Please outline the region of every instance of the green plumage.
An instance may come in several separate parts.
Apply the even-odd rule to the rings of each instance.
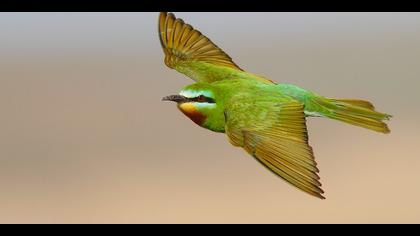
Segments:
[[[159,31],[160,39],[165,55],[165,64],[170,67],[188,76],[197,82],[184,88],[179,95],[169,96],[163,99],[177,102],[180,110],[200,126],[216,132],[226,133],[230,142],[235,146],[242,147],[259,162],[280,177],[303,191],[320,198],[324,198],[312,149],[308,143],[308,138],[306,124],[306,117],[325,117],[384,133],[390,132],[384,121],[392,116],[383,113],[377,112],[371,103],[363,100],[339,99],[333,99],[325,97],[290,84],[278,84],[263,77],[246,72],[237,66],[228,55],[193,27],[176,18],[173,14],[161,13],[159,19]]]

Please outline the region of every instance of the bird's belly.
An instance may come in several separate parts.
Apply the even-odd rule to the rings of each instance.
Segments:
[[[304,112],[306,117],[324,117],[317,112],[315,112],[307,111],[305,110]]]

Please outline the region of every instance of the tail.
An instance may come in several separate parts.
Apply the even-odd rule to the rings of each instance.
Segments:
[[[388,120],[393,116],[383,113],[377,112],[374,107],[370,102],[361,100],[341,99],[332,99],[321,97],[317,97],[314,102],[319,106],[322,107],[321,111],[321,115],[326,117],[348,123],[354,125],[369,129],[375,131],[383,133],[390,133],[390,130],[387,125],[384,121]]]

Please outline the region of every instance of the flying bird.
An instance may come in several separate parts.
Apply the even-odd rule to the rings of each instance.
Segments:
[[[158,26],[160,42],[165,56],[164,62],[169,68],[174,69],[193,79],[196,83],[185,87],[176,95],[166,96],[161,100],[175,102],[180,111],[198,125],[209,130],[226,134],[232,145],[243,149],[269,170],[289,183],[303,191],[319,198],[324,199],[317,167],[312,148],[308,143],[308,134],[306,124],[306,117],[324,117],[383,133],[391,132],[384,121],[391,119],[390,115],[376,111],[374,107],[370,102],[358,99],[335,99],[322,96],[314,92],[289,84],[277,83],[264,77],[247,72],[238,66],[225,52],[199,31],[171,13],[162,12],[159,16]]]

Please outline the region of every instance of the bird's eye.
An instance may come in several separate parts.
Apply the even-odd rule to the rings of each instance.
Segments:
[[[206,101],[206,97],[203,95],[201,95],[197,97],[197,101],[200,102],[205,102]]]

